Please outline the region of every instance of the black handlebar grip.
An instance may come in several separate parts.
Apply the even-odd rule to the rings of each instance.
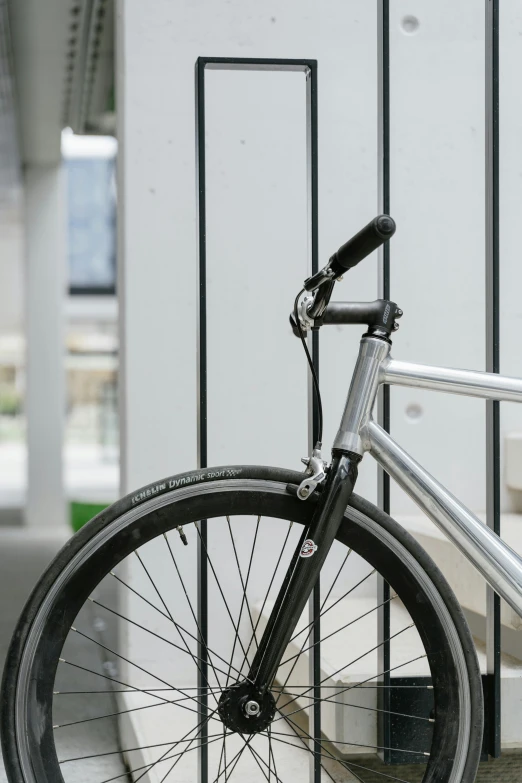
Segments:
[[[338,250],[330,259],[329,266],[334,273],[336,277],[353,267],[394,235],[396,228],[395,222],[389,215],[380,215],[374,219],[342,246]]]

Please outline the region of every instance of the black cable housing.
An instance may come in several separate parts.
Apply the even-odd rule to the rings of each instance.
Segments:
[[[301,340],[307,359],[312,378],[315,397],[316,397],[318,413],[318,437],[314,448],[321,450],[323,430],[323,416],[322,401],[320,391],[318,377],[306,341],[301,325],[298,312],[298,305],[300,297],[305,291],[304,287],[297,295],[294,304],[294,316]]]

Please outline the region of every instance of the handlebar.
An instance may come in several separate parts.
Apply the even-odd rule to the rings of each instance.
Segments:
[[[347,311],[344,305],[341,312],[334,314],[334,309],[327,313],[329,302],[336,282],[344,272],[354,267],[362,260],[392,237],[396,230],[396,223],[389,215],[381,215],[376,217],[334,253],[325,267],[304,282],[304,290],[314,293],[313,300],[306,308],[306,318],[311,319],[318,325],[329,322],[330,317],[353,318],[358,318],[363,311],[365,318],[372,318],[376,317],[374,312],[368,312],[367,303],[360,306],[360,313],[357,308]],[[293,313],[290,318],[294,333],[299,334],[298,325]],[[379,310],[381,303],[381,299],[371,305]],[[358,322],[359,321],[338,321],[339,323]],[[386,326],[387,314],[383,324]]]
[[[395,221],[389,215],[381,215],[376,217],[334,253],[325,267],[317,273],[305,281],[304,286],[305,290],[310,291],[315,290],[325,282],[338,279],[346,271],[354,267],[367,256],[392,237],[396,229]]]
[[[388,240],[395,233],[396,227],[395,221],[389,215],[380,215],[371,221],[355,235],[337,250],[335,254],[330,258],[329,267],[333,270],[336,277],[349,269],[355,267],[358,263]]]

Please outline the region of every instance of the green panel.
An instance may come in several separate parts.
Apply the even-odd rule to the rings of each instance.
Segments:
[[[82,502],[76,501],[72,501],[70,504],[70,520],[73,531],[76,532],[81,529],[84,525],[100,512],[107,508],[108,504]]]

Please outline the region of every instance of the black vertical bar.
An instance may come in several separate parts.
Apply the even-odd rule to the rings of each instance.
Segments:
[[[206,194],[205,153],[205,63],[200,57],[196,63],[196,156],[197,178],[198,217],[199,284],[198,313],[198,465],[201,468],[207,467],[207,355],[206,292]],[[197,548],[197,571],[198,577],[197,612],[200,634],[198,645],[199,664],[198,669],[198,723],[204,721],[208,714],[208,667],[206,646],[208,630],[208,571],[206,555],[207,537],[207,520],[201,520]],[[200,746],[198,750],[198,769],[199,783],[208,783],[208,725],[205,721],[200,730]]]
[[[307,169],[310,234],[311,273],[315,274],[319,268],[318,217],[318,114],[317,91],[317,64],[312,62],[306,75],[307,81]],[[313,753],[310,774],[311,783],[321,783],[321,691],[320,684],[321,680],[320,609],[320,577],[313,589],[309,609],[314,622],[312,633],[311,670],[314,700],[311,709],[311,737],[318,739],[313,744]],[[319,419],[317,398],[312,388],[311,448],[315,447],[318,437]],[[319,330],[312,330],[312,359],[319,378]]]
[[[379,0],[378,11],[379,105],[378,109],[379,125],[379,211],[385,214],[390,214],[390,81],[389,18],[389,0]],[[380,648],[379,661],[379,671],[383,672],[379,694],[379,707],[382,711],[379,715],[379,744],[384,748],[390,748],[391,743],[390,702],[390,644],[388,640],[390,636],[390,587],[379,575],[378,588],[378,602],[382,605],[378,612],[379,634],[379,642],[384,642]],[[385,299],[390,299],[390,243],[386,242],[382,248],[380,258],[380,296]],[[386,513],[390,513],[390,476],[378,467],[378,487],[379,505]],[[388,433],[390,430],[390,387],[384,384],[380,397],[380,424]],[[386,764],[391,762],[391,750],[382,750],[382,757]]]
[[[500,328],[499,315],[499,0],[486,0],[485,40],[486,44],[485,112],[486,124],[486,370],[497,374],[500,369],[499,332]],[[500,598],[487,586],[487,685],[486,704],[487,748],[490,755],[496,758],[501,754],[501,643]],[[498,401],[486,401],[486,425],[487,525],[500,536],[500,405]]]

